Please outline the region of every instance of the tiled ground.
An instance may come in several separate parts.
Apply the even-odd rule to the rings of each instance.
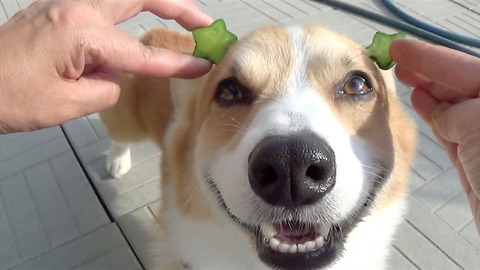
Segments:
[[[110,141],[96,114],[66,123],[62,129],[58,127],[35,132],[0,136],[0,269],[127,269],[150,268],[153,262],[145,243],[150,239],[142,233],[155,225],[153,221],[157,213],[160,195],[158,163],[161,155],[151,143],[136,144],[132,151],[133,169],[120,180],[111,179],[104,168],[105,155]],[[431,132],[417,117],[409,105],[409,90],[399,84],[398,90],[407,109],[418,122],[420,143],[411,181],[409,200],[410,209],[394,244],[394,255],[391,262],[392,269],[480,269],[480,238],[475,228],[467,201],[462,191],[455,173],[442,149],[435,141]],[[309,0],[200,0],[198,5],[214,18],[225,18],[230,30],[241,36],[260,25],[279,23],[285,24],[314,23],[323,25],[349,36],[363,45],[368,44],[375,31],[395,31],[389,28]],[[480,38],[480,0],[427,0],[423,1],[400,0],[396,3],[413,16],[447,29],[476,38]],[[181,30],[174,22],[161,20],[148,13],[143,13],[117,26],[136,37],[152,27],[166,27]],[[32,0],[0,0],[0,23],[4,22],[20,9],[27,6]],[[391,15],[378,1],[345,1],[379,13]],[[96,190],[92,189],[88,179],[92,181]],[[78,161],[68,141],[78,155]]]

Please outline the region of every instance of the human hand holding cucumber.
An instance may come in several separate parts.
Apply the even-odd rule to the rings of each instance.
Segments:
[[[163,49],[146,47],[136,39],[114,27],[114,24],[124,21],[142,11],[149,11],[165,19],[173,19],[189,31],[197,27],[208,25],[213,21],[190,0],[139,0],[135,1],[113,0],[38,0],[14,16],[0,27],[0,133],[34,130],[57,125],[74,118],[99,111],[112,105],[117,101],[120,91],[116,73],[119,71],[159,76],[192,78],[200,76],[209,71],[212,65],[205,60]]]
[[[413,88],[411,99],[413,107],[419,115],[431,128],[437,139],[443,146],[447,152],[452,163],[457,170],[463,189],[467,195],[478,231],[480,234],[480,58],[469,55],[443,47],[431,45],[421,41],[411,39],[394,41],[390,48],[390,55],[397,62],[396,75],[402,82]]]

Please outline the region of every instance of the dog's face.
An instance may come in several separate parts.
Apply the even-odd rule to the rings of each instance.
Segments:
[[[250,240],[255,253],[267,266],[278,269],[317,269],[333,264],[341,258],[344,243],[349,241],[349,235],[375,203],[393,169],[395,151],[389,119],[389,90],[383,76],[362,47],[343,37],[321,28],[307,26],[294,28],[270,27],[256,31],[234,44],[220,65],[213,70],[203,90],[199,90],[191,102],[190,114],[189,132],[190,140],[178,139],[171,152],[180,152],[186,147],[193,149],[189,165],[178,164],[178,168],[192,165],[193,178],[195,183],[179,184],[177,189],[190,204],[192,193],[206,203],[208,218],[235,227]],[[174,131],[169,136],[176,136]]]

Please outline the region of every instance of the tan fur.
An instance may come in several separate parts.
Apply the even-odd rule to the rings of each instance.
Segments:
[[[148,139],[154,140],[163,149],[162,170],[162,190],[174,191],[176,201],[163,200],[162,207],[173,207],[183,214],[193,219],[216,221],[207,199],[201,188],[192,164],[199,160],[212,160],[220,149],[233,149],[242,137],[242,129],[247,127],[263,103],[281,95],[285,95],[292,65],[292,41],[284,27],[267,27],[235,44],[222,62],[203,78],[183,82],[175,92],[170,92],[171,81],[161,78],[126,75],[122,78],[122,92],[116,106],[101,113],[101,119],[106,125],[112,139],[122,142],[132,142]],[[394,166],[393,173],[376,203],[378,210],[387,207],[391,201],[403,198],[408,184],[408,173],[415,149],[415,136],[413,123],[403,111],[395,92],[395,88],[391,74],[382,74],[367,57],[363,49],[346,38],[338,37],[341,45],[349,48],[349,54],[340,56],[317,50],[316,46],[321,40],[310,40],[309,50],[319,55],[308,63],[307,74],[313,85],[327,101],[346,130],[357,136],[369,139],[371,149],[377,149],[376,157]],[[381,85],[374,82],[377,93],[374,99],[356,103],[337,102],[327,90],[336,89],[345,73],[352,69],[361,70],[375,78],[386,77],[386,83]],[[254,105],[226,109],[213,102],[218,81],[233,75],[258,95]],[[149,31],[142,40],[144,44],[165,48],[179,52],[191,52],[194,45],[192,37],[163,29]],[[322,29],[307,26],[303,29],[309,36],[322,38],[335,34]],[[335,67],[329,70],[323,63],[332,61],[329,57],[339,58],[342,68]],[[171,116],[175,114],[174,133],[167,133]],[[284,40],[284,44],[272,43],[277,38]],[[395,149],[393,156],[387,156],[388,149]],[[176,110],[174,104],[180,104],[181,108]]]

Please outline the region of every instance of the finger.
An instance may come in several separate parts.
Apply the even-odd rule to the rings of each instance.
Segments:
[[[69,87],[73,89],[70,102],[74,109],[70,110],[74,115],[70,116],[73,118],[98,112],[112,106],[116,103],[120,94],[120,87],[117,78],[107,73],[95,73],[83,76],[73,83],[75,85]]]
[[[400,80],[406,85],[412,87],[420,87],[424,89],[429,89],[433,86],[433,82],[420,74],[416,73],[401,66],[397,65],[395,67],[395,73],[396,77]]]
[[[476,183],[470,183],[479,197],[480,193],[480,170],[477,168],[480,163],[480,138],[480,121],[478,121],[478,115],[480,115],[480,99],[471,99],[452,106],[447,106],[440,104],[432,113],[432,124],[437,133],[445,140],[454,144],[458,144],[458,158],[464,169],[468,180],[477,179]]]
[[[395,69],[395,73],[398,79],[408,86],[423,89],[431,94],[431,96],[435,98],[440,101],[456,103],[465,99],[465,97],[457,92],[449,89],[441,85],[437,84],[426,78],[420,74],[411,71],[404,68],[398,65]]]
[[[94,38],[91,42],[99,45],[92,45],[90,49],[86,53],[98,63],[106,65],[111,68],[129,73],[134,73],[153,76],[166,77],[194,78],[205,74],[211,69],[212,64],[206,60],[160,48],[146,46],[137,40],[129,36],[125,33],[112,27],[112,29],[104,31],[109,33],[109,37],[99,32],[95,35],[103,37]]]
[[[427,124],[431,125],[431,116],[434,109],[439,102],[438,100],[433,97],[430,93],[420,88],[416,88],[412,91],[411,98],[411,102],[413,107],[416,112]]]
[[[480,79],[478,75],[480,68],[480,59],[458,51],[439,46],[435,46],[418,40],[408,39],[400,39],[394,41],[391,46],[389,51],[392,58],[396,61],[397,65],[403,68],[420,74],[446,87],[456,91],[462,95],[468,97],[479,97]]]
[[[208,15],[199,8],[196,4],[189,0],[185,1],[173,0],[157,1],[159,0],[150,0],[146,2],[144,9],[150,11],[155,14],[165,19],[173,19],[179,23],[180,25],[188,30],[192,30],[197,27],[210,25],[213,21]]]
[[[196,5],[191,0],[144,0],[142,1],[104,1],[100,2],[100,6],[95,6],[99,1],[90,1],[95,8],[100,10],[104,17],[112,24],[119,23],[128,19],[143,11],[149,11],[164,19],[173,19],[189,31],[197,27],[210,25],[212,23],[212,19]]]

